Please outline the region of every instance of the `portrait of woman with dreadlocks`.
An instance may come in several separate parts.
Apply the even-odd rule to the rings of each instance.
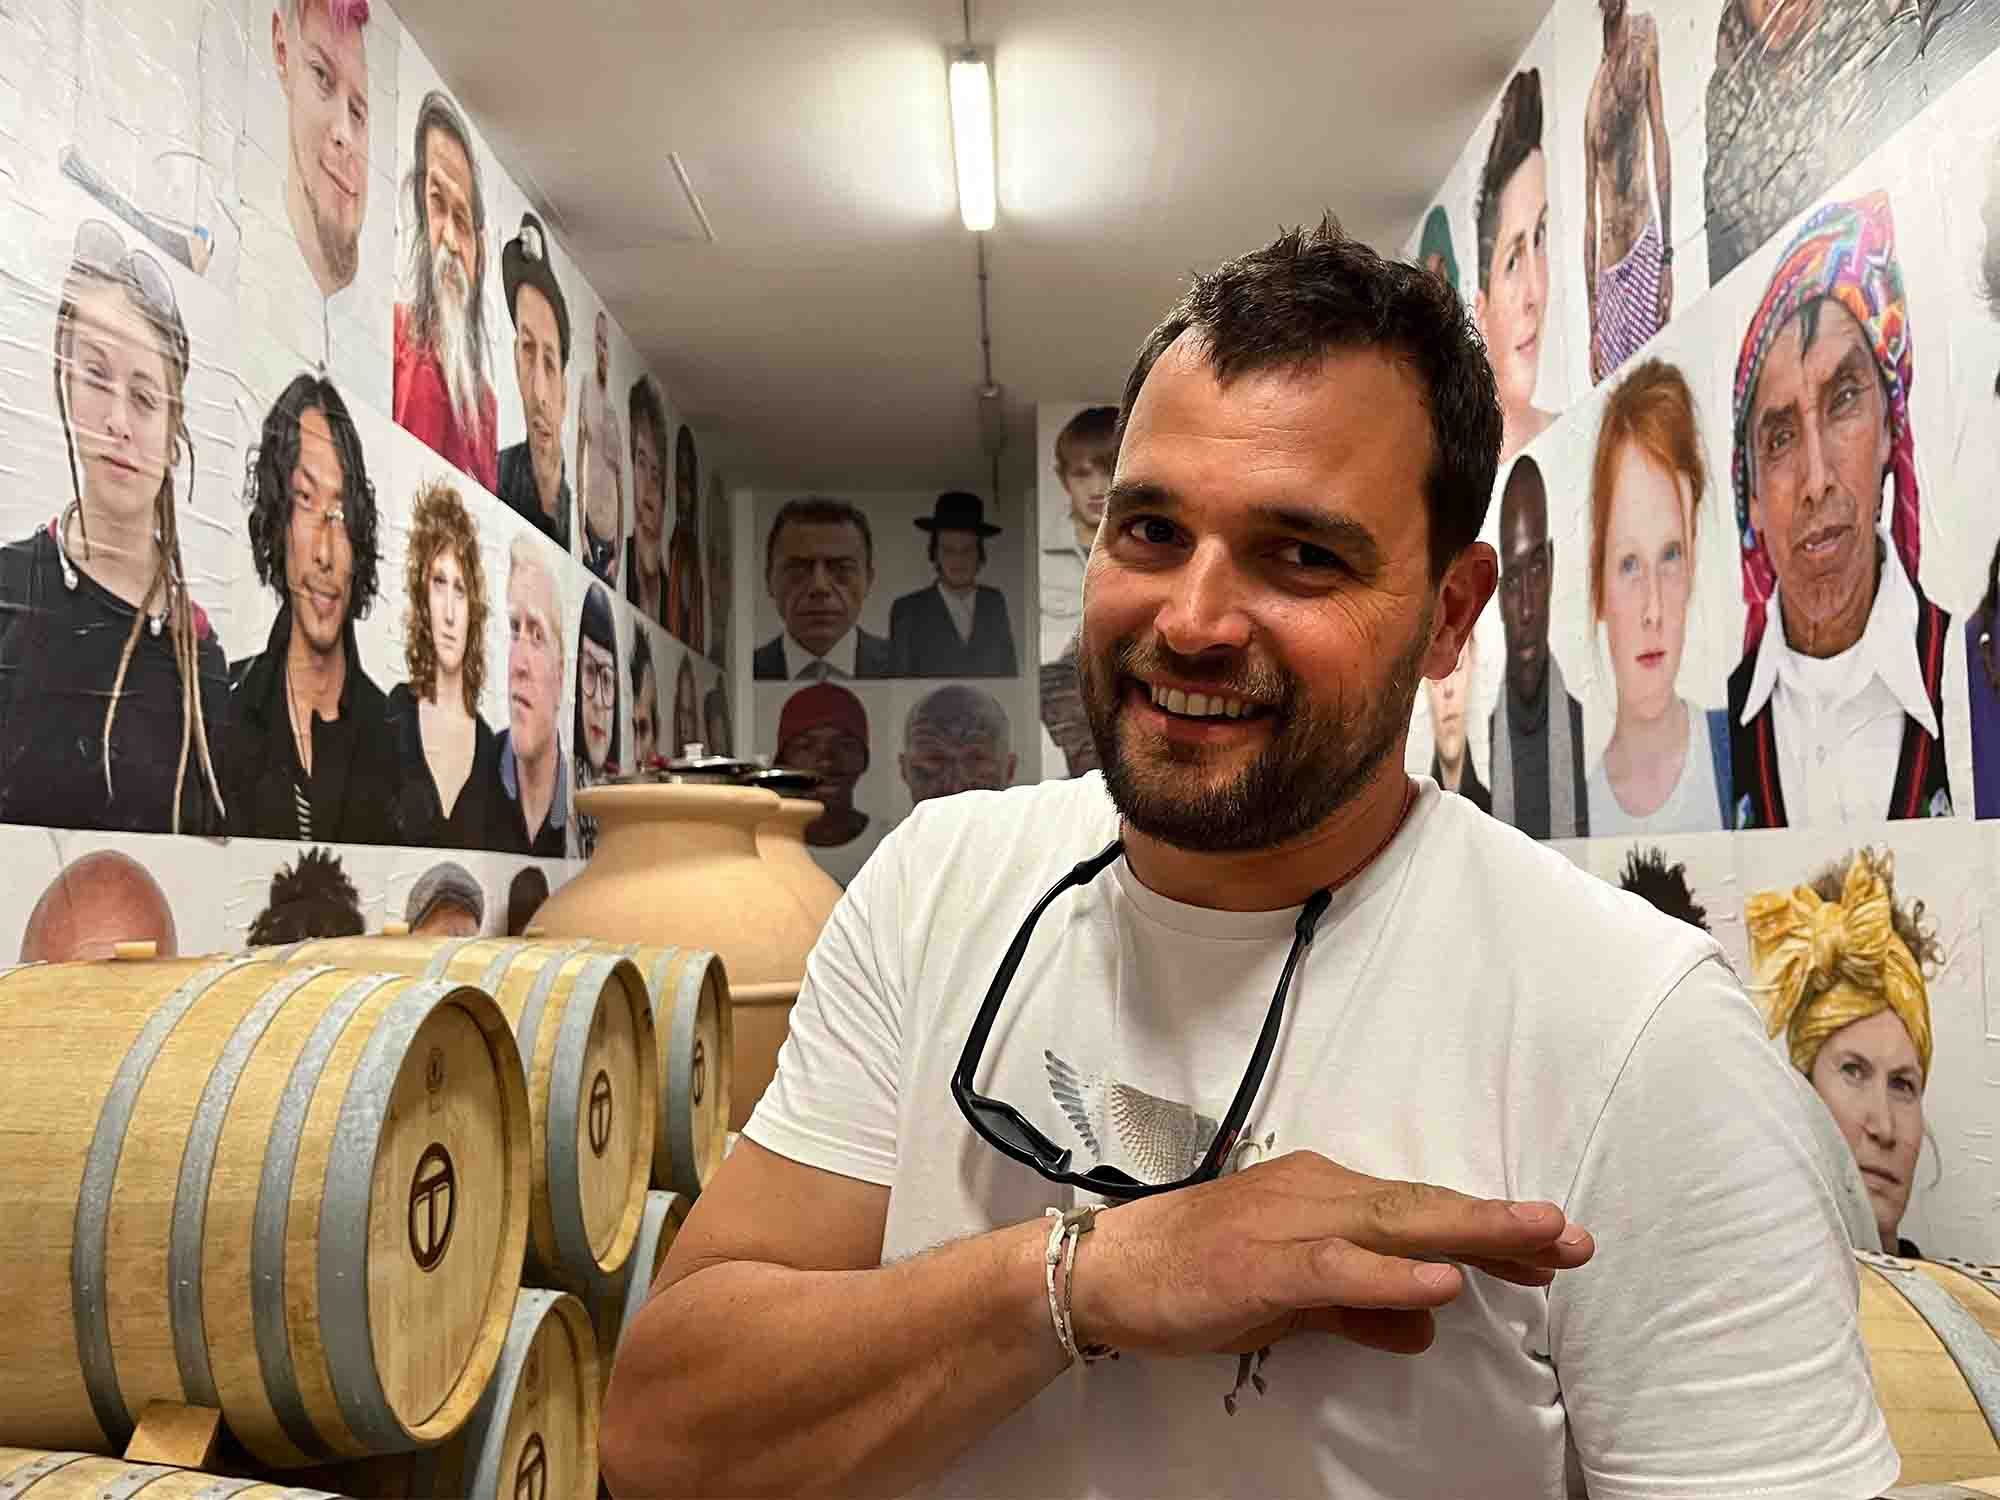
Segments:
[[[225,818],[218,750],[227,697],[226,663],[207,616],[189,595],[179,533],[176,476],[186,467],[192,505],[193,443],[184,408],[191,346],[172,283],[160,262],[105,221],[89,218],[78,227],[56,314],[53,343],[53,392],[67,457],[70,494],[32,534],[0,550],[0,822],[144,832],[221,833]]]
[[[1897,903],[1892,855],[1864,848],[1791,890],[1766,890],[1750,896],[1744,913],[1754,976],[1750,991],[1763,1005],[1771,1037],[1783,1036],[1791,1062],[1824,1101],[1853,1154],[1875,1216],[1882,1252],[1921,1259],[1921,1249],[1898,1233],[1910,1200],[1925,1129],[1924,1095],[1932,1069],[1933,1030],[1928,981],[1945,959],[1922,902],[1907,906]]]

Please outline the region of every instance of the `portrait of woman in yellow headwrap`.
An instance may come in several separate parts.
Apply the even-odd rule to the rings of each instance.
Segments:
[[[1933,1036],[1926,975],[1943,961],[1943,948],[1923,922],[1923,903],[1906,910],[1895,903],[1892,856],[1864,848],[1803,886],[1754,894],[1745,906],[1754,980],[1773,1038],[1785,1034],[1791,1061],[1825,1102],[1854,1156],[1877,1220],[1883,1251],[1920,1259],[1920,1249],[1897,1233],[1909,1201],[1924,1132],[1923,1097],[1931,1066]]]

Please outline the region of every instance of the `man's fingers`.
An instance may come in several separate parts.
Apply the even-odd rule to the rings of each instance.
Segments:
[[[1352,1224],[1341,1231],[1343,1238],[1382,1254],[1449,1256],[1455,1258],[1478,1256],[1515,1259],[1550,1251],[1571,1228],[1562,1210],[1554,1204],[1478,1199],[1432,1185],[1398,1183],[1357,1194],[1341,1205]]]
[[[1303,1309],[1333,1307],[1388,1309],[1427,1309],[1450,1303],[1464,1287],[1464,1273],[1454,1266],[1380,1254],[1343,1239],[1329,1239],[1298,1244],[1276,1269],[1263,1294],[1279,1306]]]

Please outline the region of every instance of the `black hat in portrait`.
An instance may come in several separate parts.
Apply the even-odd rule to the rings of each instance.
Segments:
[[[510,318],[516,317],[518,291],[524,285],[535,287],[546,297],[555,314],[562,361],[566,368],[571,346],[571,323],[566,301],[554,273],[549,253],[549,241],[542,222],[532,212],[523,214],[519,234],[504,245],[502,259],[503,286]]]

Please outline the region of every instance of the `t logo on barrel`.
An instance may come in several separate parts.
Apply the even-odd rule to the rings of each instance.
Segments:
[[[698,1106],[703,1101],[706,1067],[704,1040],[698,1035],[693,1041],[691,1070],[692,1074],[691,1089],[692,1102]]]
[[[411,1252],[420,1269],[428,1273],[443,1260],[454,1226],[456,1207],[456,1175],[450,1155],[442,1144],[433,1142],[418,1161],[410,1189],[408,1229]]]
[[[539,1433],[532,1433],[524,1445],[515,1476],[513,1500],[547,1500],[547,1463],[544,1444]]]
[[[613,1090],[607,1071],[600,1069],[591,1084],[588,1106],[589,1141],[594,1155],[602,1158],[609,1143],[613,1117]]]

